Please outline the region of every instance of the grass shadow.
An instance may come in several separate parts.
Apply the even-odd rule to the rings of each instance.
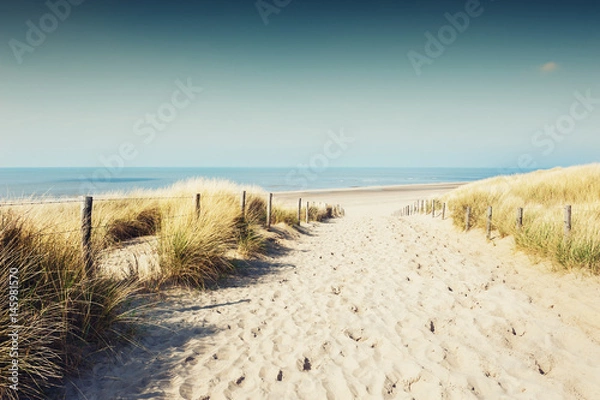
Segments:
[[[66,380],[64,390],[58,390],[50,394],[50,399],[86,400],[95,397],[97,391],[114,393],[119,398],[119,393],[128,393],[127,399],[140,399],[166,398],[167,394],[159,387],[167,387],[177,376],[174,372],[179,365],[190,363],[191,366],[205,351],[199,341],[198,347],[192,347],[190,354],[183,357],[170,357],[189,345],[190,340],[198,340],[214,334],[218,331],[212,326],[200,326],[179,321],[175,323],[169,323],[176,305],[168,303],[178,301],[171,298],[161,308],[153,310],[150,318],[158,323],[148,325],[141,331],[137,342],[120,348],[110,353],[106,352],[92,357],[93,366],[79,375]],[[145,373],[129,374],[131,370],[140,371]]]
[[[205,357],[209,351],[201,340],[220,331],[213,326],[205,326],[203,322],[188,323],[177,317],[177,322],[171,322],[174,314],[189,312],[200,312],[251,302],[246,298],[225,303],[201,305],[185,305],[185,294],[176,295],[168,290],[157,295],[163,299],[158,307],[154,307],[144,315],[144,320],[150,321],[141,328],[137,335],[137,343],[119,346],[111,351],[94,355],[82,373],[66,380],[65,387],[52,393],[51,399],[88,400],[85,396],[97,391],[129,394],[127,398],[137,400],[168,397],[159,387],[170,387],[172,380],[177,378],[173,372],[183,364],[197,362],[198,358]],[[285,269],[296,268],[295,264],[277,263],[276,259],[289,253],[292,249],[277,239],[295,240],[293,233],[277,227],[271,227],[276,237],[267,241],[266,254],[252,260],[237,259],[232,261],[236,267],[232,273],[224,276],[216,282],[206,285],[205,291],[249,286],[268,276],[274,276]],[[184,357],[171,357],[182,349],[191,347],[192,352]],[[133,375],[126,373],[132,369],[145,371]],[[189,346],[191,340],[198,340],[198,347]],[[134,376],[133,380],[121,378],[129,375]],[[310,234],[305,228],[301,228],[306,234]],[[189,289],[193,291],[200,289]]]

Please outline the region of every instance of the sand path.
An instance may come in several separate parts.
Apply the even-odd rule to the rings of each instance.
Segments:
[[[150,350],[133,349],[125,352],[117,365],[99,362],[89,377],[76,382],[87,399],[402,399],[600,399],[600,324],[600,297],[598,280],[546,273],[530,266],[526,258],[512,255],[506,246],[487,244],[481,233],[456,233],[448,222],[432,221],[430,216],[401,217],[384,212],[371,216],[359,212],[329,223],[316,225],[298,240],[286,242],[291,248],[284,254],[253,266],[246,278],[236,279],[224,288],[206,293],[173,291],[152,314],[158,325],[147,330],[141,343]]]

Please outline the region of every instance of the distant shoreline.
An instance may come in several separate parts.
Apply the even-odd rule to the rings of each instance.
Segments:
[[[273,193],[275,200],[289,206],[296,206],[300,197],[303,203],[307,201],[314,202],[322,202],[332,204],[339,204],[344,208],[353,211],[387,215],[417,200],[438,198],[446,193],[469,182],[454,182],[449,183],[415,184],[367,187],[341,189],[337,188],[326,190],[321,189],[300,191],[278,192]]]
[[[367,186],[348,188],[315,189],[292,191],[271,191],[276,199],[283,200],[287,202],[292,199],[296,201],[300,198],[313,199],[313,201],[327,201],[331,202],[332,198],[343,199],[357,197],[369,197],[376,199],[379,195],[394,194],[411,194],[417,192],[435,192],[451,190],[471,182],[450,182],[448,183],[429,183],[425,184],[421,183],[398,185],[374,186]],[[84,196],[43,196],[37,197],[8,198],[0,198],[0,205],[7,203],[16,203],[32,201],[42,203],[59,201],[72,202],[82,198]],[[115,193],[113,192],[96,193],[92,196],[101,198]],[[266,193],[270,192],[266,189],[262,188]]]
[[[273,192],[276,194],[290,195],[299,194],[323,194],[338,193],[361,192],[361,193],[368,192],[378,193],[383,192],[391,192],[412,191],[422,189],[438,189],[455,188],[471,182],[462,181],[464,182],[451,182],[429,183],[402,184],[396,185],[372,186],[364,186],[344,188],[313,189],[290,191]]]
[[[404,187],[416,185],[447,184],[458,182],[471,182],[499,175],[506,172],[487,168],[472,168],[468,169],[450,168],[331,168],[321,171],[296,171],[279,168],[264,169],[250,168],[189,168],[185,169],[171,168],[137,169],[127,168],[112,172],[101,169],[73,169],[0,169],[0,198],[7,199],[38,197],[54,198],[75,197],[89,194],[98,195],[117,192],[123,193],[141,189],[146,190],[163,189],[183,181],[199,178],[225,180],[244,186],[258,186],[269,192],[277,193],[298,192],[328,192],[332,190],[352,191],[357,190],[387,190],[392,187]]]

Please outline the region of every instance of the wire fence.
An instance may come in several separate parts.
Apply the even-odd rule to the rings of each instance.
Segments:
[[[78,199],[53,199],[0,202],[0,231],[4,229],[12,216],[24,220],[29,218],[40,223],[31,237],[64,236],[72,245],[80,246],[86,268],[92,275],[94,270],[93,243],[99,237],[105,238],[111,234],[117,236],[117,241],[141,240],[145,237],[152,237],[154,241],[178,235],[162,229],[161,224],[165,221],[178,221],[188,219],[190,223],[202,223],[204,215],[210,211],[210,207],[222,207],[213,201],[226,200],[235,216],[245,219],[249,212],[257,212],[257,205],[261,207],[259,214],[263,216],[265,229],[270,230],[273,217],[273,193],[268,193],[264,199],[262,194],[242,192],[238,196],[234,193],[217,193],[205,194],[197,193],[193,196],[121,197],[86,197]],[[343,215],[343,210],[339,204],[334,206],[299,198],[296,216],[294,223],[299,226],[314,220],[313,211],[321,206],[331,210],[329,214]],[[62,206],[68,206],[57,213],[45,207]],[[139,212],[131,213],[128,207],[140,207]],[[142,211],[149,213],[142,218]],[[239,201],[238,206],[230,206]],[[147,225],[137,230],[139,225]],[[256,202],[257,197],[262,201]]]
[[[556,206],[547,206],[535,204],[515,208],[515,214],[514,224],[516,230],[520,231],[524,229],[524,218],[526,210],[546,211],[551,210],[562,210],[563,230],[565,239],[569,236],[572,230],[573,215],[594,216],[600,217],[600,202],[595,203],[588,203],[574,207],[572,205]],[[440,217],[443,221],[446,217],[446,213],[449,208],[447,203],[434,200],[418,200],[404,207],[400,211],[400,216],[409,216],[419,214],[431,215],[433,218]],[[485,208],[485,219],[486,237],[490,240],[493,228],[504,222],[494,218],[494,209],[491,205]],[[462,211],[464,212],[464,230],[468,231],[473,227],[474,221],[474,212],[475,208],[471,206],[464,206]],[[558,216],[545,213],[546,214],[538,217],[553,223],[560,217]]]

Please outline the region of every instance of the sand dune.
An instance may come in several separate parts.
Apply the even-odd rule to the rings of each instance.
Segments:
[[[527,258],[512,253],[508,239],[492,245],[479,232],[457,233],[447,221],[432,220],[431,216],[402,217],[391,214],[414,194],[403,193],[388,202],[363,194],[350,199],[346,218],[314,226],[294,240],[285,240],[280,254],[252,264],[244,276],[226,282],[221,289],[207,292],[170,291],[151,315],[156,324],[144,331],[141,343],[146,349],[134,348],[123,350],[117,362],[99,358],[91,373],[74,382],[80,392],[70,388],[70,398],[105,399],[448,399],[600,399],[600,283],[597,278],[545,271],[544,266],[533,266]]]

